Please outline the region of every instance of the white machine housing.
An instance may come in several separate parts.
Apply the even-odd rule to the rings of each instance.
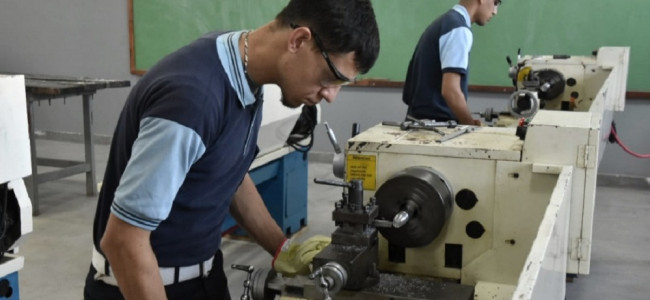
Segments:
[[[460,284],[475,285],[475,299],[564,299],[566,274],[589,274],[597,170],[609,135],[613,111],[621,111],[624,107],[629,55],[629,47],[602,47],[596,56],[555,59],[551,56],[523,57],[518,64],[533,69],[554,69],[577,82],[565,94],[578,89],[580,96],[573,111],[556,111],[553,101],[531,119],[523,141],[516,134],[516,127],[484,127],[441,143],[437,142],[441,134],[427,130],[402,130],[398,127],[378,125],[350,139],[346,146],[346,180],[363,179],[365,200],[369,200],[380,186],[395,174],[409,167],[423,166],[433,169],[445,179],[457,198],[460,191],[471,191],[479,201],[470,209],[462,209],[456,203],[440,234],[430,244],[416,248],[405,248],[405,262],[393,262],[388,259],[388,240],[380,237],[380,271],[460,280]],[[460,266],[449,266],[446,248],[462,246]],[[485,231],[479,238],[468,236],[468,224],[477,221]],[[455,129],[441,129],[451,133]]]
[[[20,218],[20,237],[7,250],[15,249],[28,233],[32,232],[32,205],[22,178],[31,175],[30,143],[28,133],[27,109],[24,79],[23,75],[0,75],[0,103],[3,107],[0,111],[0,184],[7,183],[9,191],[17,198]],[[6,254],[0,262],[0,277],[21,270],[24,264],[24,257],[13,254]]]
[[[281,91],[278,85],[268,84],[264,86],[264,104],[261,125],[257,143],[260,150],[257,156],[262,156],[266,154],[277,150],[285,146],[290,133],[299,117],[301,113],[300,109],[289,108],[283,105],[281,101]]]

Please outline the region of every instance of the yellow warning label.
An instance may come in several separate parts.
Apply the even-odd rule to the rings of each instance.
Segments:
[[[347,155],[346,172],[346,181],[362,179],[363,181],[363,185],[364,189],[369,190],[376,190],[376,156],[372,155],[358,155],[351,154]]]

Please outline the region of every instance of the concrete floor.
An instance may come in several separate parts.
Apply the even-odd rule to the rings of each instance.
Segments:
[[[90,261],[93,217],[97,198],[85,196],[84,175],[76,175],[68,178],[40,184],[41,214],[33,219],[34,230],[20,246],[20,254],[25,257],[25,268],[19,272],[21,299],[59,299],[70,300],[81,299],[84,280]],[[579,277],[567,285],[566,299],[574,300],[587,299],[650,299],[650,220],[650,189],[609,186],[599,186],[597,190],[593,240],[591,274]],[[340,198],[341,189],[311,183],[314,177],[333,179],[330,165],[323,163],[309,163],[309,183],[308,227],[300,231],[298,241],[319,233],[327,235],[335,228],[330,219],[334,202]],[[250,264],[259,267],[270,267],[271,256],[252,243],[241,239],[224,239],[223,248],[227,267],[231,263]],[[61,158],[82,158],[83,146],[79,144],[42,140],[38,140],[37,145],[42,156]],[[233,299],[239,299],[243,290],[244,272],[233,271],[226,267]],[[101,180],[109,146],[97,145],[96,149],[98,170],[97,177]]]

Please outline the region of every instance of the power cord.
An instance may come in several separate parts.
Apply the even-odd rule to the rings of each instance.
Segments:
[[[301,114],[287,139],[286,143],[297,151],[302,152],[305,158],[306,158],[308,152],[313,147],[314,141],[314,130],[317,124],[317,106],[308,106],[303,106]],[[300,143],[309,137],[309,140],[306,144]]]
[[[650,158],[650,154],[640,154],[633,151],[626,146],[620,139],[617,133],[616,126],[614,122],[612,120],[612,125],[610,133],[609,139],[608,139],[610,143],[616,143],[620,145],[623,150],[629,154],[638,158]]]
[[[7,212],[8,192],[8,183],[3,183],[5,184],[0,185],[0,190],[2,190],[3,197],[2,198],[2,211],[0,211],[0,258],[3,258],[7,247],[4,246],[5,242],[5,238],[8,226],[7,223],[8,216]]]

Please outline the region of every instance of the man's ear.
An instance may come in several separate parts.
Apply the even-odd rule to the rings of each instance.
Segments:
[[[288,44],[288,50],[293,53],[297,52],[300,48],[305,47],[309,45],[308,41],[312,39],[311,31],[306,27],[299,27],[294,29],[289,33]]]

